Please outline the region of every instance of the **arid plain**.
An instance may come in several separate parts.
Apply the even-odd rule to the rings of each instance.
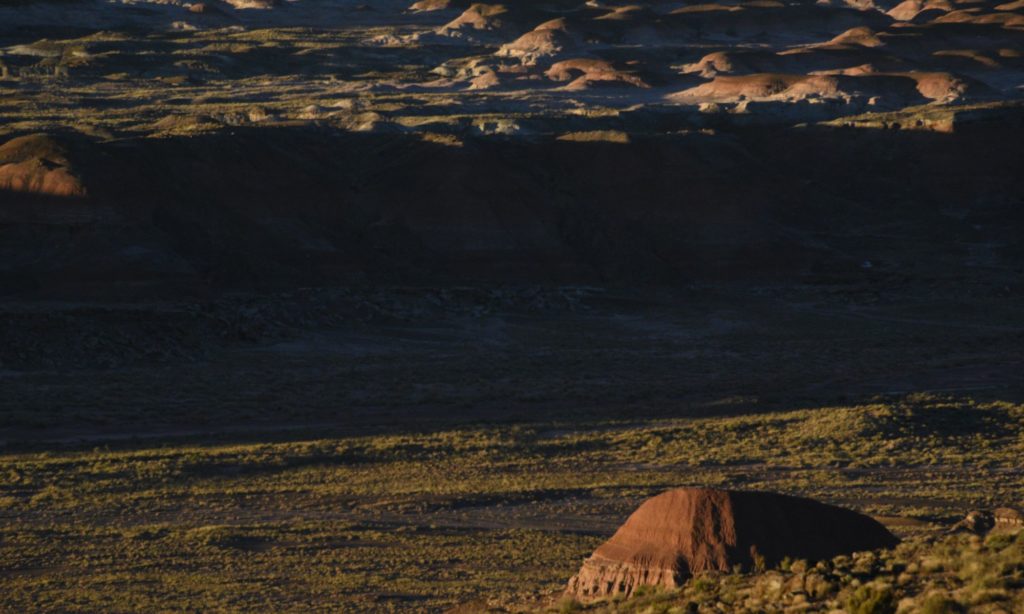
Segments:
[[[1024,536],[949,531],[968,511],[1024,507],[1024,248],[1024,4],[997,0],[625,2],[257,0],[207,1],[0,0],[0,610],[15,612],[284,611],[905,612],[1020,612],[1024,606]],[[820,561],[793,560],[689,578],[679,587],[586,604],[563,594],[572,575],[645,499],[679,486],[766,491],[809,497],[869,514],[903,541],[897,547]]]

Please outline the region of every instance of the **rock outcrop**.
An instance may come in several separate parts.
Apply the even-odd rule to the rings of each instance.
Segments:
[[[482,33],[503,33],[509,25],[506,21],[509,11],[507,7],[499,4],[491,5],[479,3],[474,3],[456,18],[439,29],[438,33],[443,36],[452,37],[478,36]]]
[[[13,139],[0,146],[0,191],[60,197],[85,197],[86,189],[69,162],[65,149],[48,135],[36,134]]]
[[[974,510],[970,512],[960,521],[950,529],[950,533],[964,531],[982,536],[992,531],[1000,531],[1013,532],[1024,530],[1024,514],[1017,509],[1005,507],[992,510]]]
[[[621,594],[628,596],[639,586],[679,587],[689,576],[706,571],[727,571],[738,565],[747,569],[775,565],[785,558],[820,560],[843,554],[894,546],[899,542],[887,529],[873,519],[853,511],[802,498],[770,493],[688,488],[669,491],[645,501],[613,536],[585,560],[579,572],[569,580],[567,592],[583,602]]]
[[[539,59],[558,55],[565,50],[577,46],[577,42],[573,36],[568,33],[565,19],[555,19],[544,23],[513,41],[502,46],[495,54],[500,57],[518,58],[522,63],[530,65],[535,64]]]
[[[277,6],[277,0],[224,0],[235,9],[244,10],[266,10],[274,8]]]
[[[553,81],[570,82],[564,87],[571,90],[585,89],[596,84],[602,85],[627,86],[642,88],[649,88],[650,86],[633,73],[616,69],[610,62],[586,58],[577,58],[556,62],[544,74]]]

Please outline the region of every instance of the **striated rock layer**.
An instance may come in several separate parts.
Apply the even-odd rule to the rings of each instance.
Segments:
[[[578,599],[586,601],[621,594],[628,596],[639,586],[678,587],[689,576],[705,571],[727,571],[738,565],[747,568],[763,565],[773,566],[785,558],[820,560],[847,553],[895,546],[899,540],[875,520],[853,511],[802,498],[770,493],[728,491],[689,488],[668,491],[644,502],[616,533],[587,559],[578,573],[570,579],[567,592]]]

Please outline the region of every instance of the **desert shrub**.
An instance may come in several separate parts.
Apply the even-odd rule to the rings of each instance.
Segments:
[[[121,534],[124,539],[131,541],[151,541],[163,538],[169,533],[168,529],[163,527],[139,526],[141,527],[130,527],[122,530]]]
[[[647,585],[642,584],[635,587],[632,593],[632,597],[637,598],[643,597],[655,592],[654,587]]]
[[[893,614],[896,610],[896,601],[894,593],[891,587],[885,585],[879,586],[869,584],[860,587],[848,598],[847,607],[849,614]]]
[[[920,609],[920,614],[960,614],[963,610],[962,606],[954,600],[943,594],[933,594],[925,600]]]
[[[1012,533],[1007,533],[993,532],[988,535],[985,540],[985,546],[994,550],[1003,550],[1015,542],[1016,535]]]
[[[806,591],[810,598],[817,600],[823,599],[837,590],[838,586],[836,583],[828,579],[823,575],[819,573],[811,573],[807,575],[805,582]]]
[[[558,602],[557,611],[561,614],[569,614],[580,611],[581,607],[580,603],[573,598],[568,596],[566,596]]]
[[[31,497],[30,502],[32,506],[68,507],[75,504],[75,497],[68,489],[53,485],[47,485]]]
[[[974,588],[969,588],[968,593],[965,598],[965,602],[972,607],[988,603],[995,603],[1007,601],[1011,599],[1011,593],[1005,590],[1000,589]]]
[[[742,586],[743,580],[738,574],[733,573],[724,577],[718,587],[718,599],[722,602],[728,604],[735,604],[740,598],[739,591]]]
[[[717,588],[717,583],[712,578],[704,577],[699,577],[692,580],[691,587],[693,592],[699,595],[709,595],[715,593]]]
[[[188,530],[186,534],[187,539],[194,544],[218,548],[224,548],[243,549],[255,545],[259,540],[234,527],[218,525],[207,525]]]
[[[624,610],[612,609],[616,611],[641,612],[647,614],[665,614],[676,611],[680,594],[678,591],[665,590],[656,586],[643,585],[636,588],[631,597],[622,603],[628,607]]]
[[[755,551],[751,552],[753,563],[753,568],[754,572],[759,573],[763,573],[767,569],[767,565],[765,557],[759,553]]]

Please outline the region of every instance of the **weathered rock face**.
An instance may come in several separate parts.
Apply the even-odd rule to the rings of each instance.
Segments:
[[[638,586],[678,587],[690,575],[709,570],[727,571],[738,565],[749,568],[762,564],[772,567],[786,557],[813,560],[825,559],[841,554],[894,546],[899,540],[875,520],[856,512],[807,499],[770,493],[725,491],[706,489],[679,489],[666,492],[644,502],[608,541],[601,545],[570,580],[567,592],[584,601],[620,594],[630,595]]]
[[[993,510],[975,510],[968,513],[965,518],[951,528],[950,532],[964,531],[980,535],[984,535],[991,531],[999,531],[1016,532],[1024,529],[1024,514],[1014,508],[1004,507]]]
[[[994,510],[993,514],[995,522],[996,528],[1005,529],[1015,531],[1024,529],[1024,513],[1017,509],[1004,507]]]
[[[80,197],[85,195],[85,188],[71,167],[63,147],[48,136],[38,134],[13,139],[0,146],[0,191],[7,191],[59,197]]]

